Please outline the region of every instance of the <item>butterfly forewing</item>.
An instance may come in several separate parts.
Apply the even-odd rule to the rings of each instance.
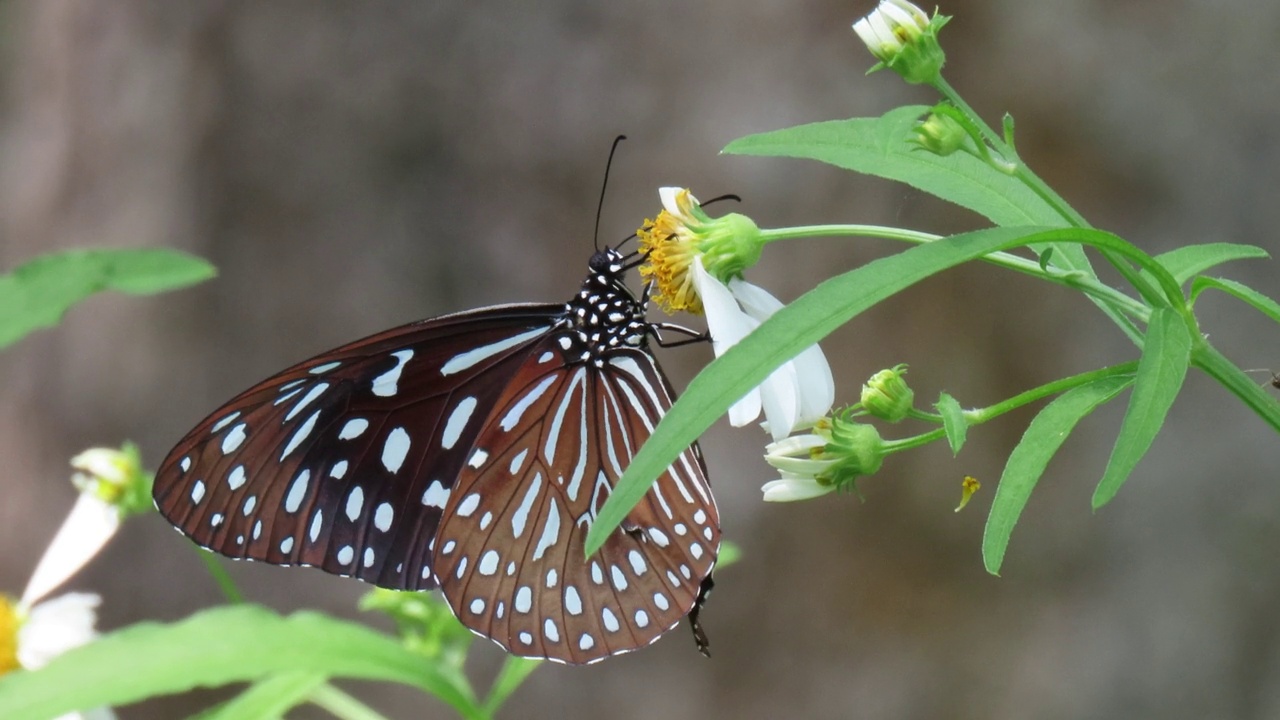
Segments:
[[[305,564],[397,589],[434,588],[429,545],[435,533],[444,502],[488,411],[524,360],[524,348],[548,332],[562,305],[532,305],[494,308],[403,326],[337,349],[283,371],[243,393],[204,420],[173,449],[156,474],[155,499],[161,513],[200,545],[231,557],[256,559],[282,565]]]
[[[719,520],[700,459],[689,449],[659,480],[597,554],[583,561],[585,537],[622,471],[671,403],[671,390],[649,353],[633,349],[614,351],[597,372],[590,365],[564,366],[553,336],[530,356],[492,411],[451,496],[436,540],[435,563],[446,598],[462,622],[514,653],[582,664],[649,644],[687,614],[698,596],[699,583],[710,573],[719,545]]]

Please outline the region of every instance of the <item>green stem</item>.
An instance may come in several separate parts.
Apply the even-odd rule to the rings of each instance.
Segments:
[[[1120,291],[1102,283],[1088,273],[1076,271],[1066,272],[1051,269],[1046,271],[1038,262],[1004,252],[996,252],[983,257],[983,261],[1080,291],[1145,323],[1150,316],[1150,308]],[[764,242],[815,237],[852,236],[881,238],[916,244],[924,244],[940,240],[942,236],[892,227],[855,224],[826,224],[774,229],[763,229],[759,232]]]
[[[1054,381],[1031,389],[988,407],[965,411],[964,415],[969,425],[974,426],[982,424],[1028,404],[1104,378],[1135,373],[1137,366],[1137,360],[1126,363],[1083,373]],[[885,453],[895,453],[923,446],[946,437],[945,430],[940,428],[916,436],[885,442]]]
[[[346,720],[388,720],[385,716],[364,704],[352,696],[329,683],[325,683],[312,691],[308,698],[310,702],[324,709],[336,717]]]
[[[943,97],[969,116],[987,138],[989,143],[1000,153],[1013,161],[1013,175],[1044,201],[1070,225],[1083,228],[1092,227],[1086,220],[1021,160],[1015,149],[1005,142],[1002,135],[989,126],[944,78],[939,75],[933,86]],[[1130,265],[1119,256],[1104,250],[1102,255],[1143,297],[1153,304],[1168,304],[1177,308],[1181,303],[1182,297],[1168,297],[1160,293]]]
[[[230,604],[244,603],[244,597],[227,571],[222,565],[217,556],[204,549],[192,546],[197,553],[220,590]]]
[[[1235,395],[1274,429],[1280,433],[1280,402],[1266,390],[1206,341],[1201,340],[1193,346],[1191,364],[1211,376]]]

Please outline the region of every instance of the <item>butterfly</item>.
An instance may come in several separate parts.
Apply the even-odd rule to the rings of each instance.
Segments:
[[[178,530],[204,548],[234,558],[307,566],[398,590],[440,590],[460,622],[514,654],[577,665],[647,646],[689,614],[698,648],[706,655],[707,641],[698,621],[720,545],[720,523],[701,453],[695,443],[670,465],[599,551],[584,560],[584,539],[621,474],[676,396],[649,347],[663,327],[647,321],[648,286],[638,298],[624,282],[636,256],[609,247],[594,253],[582,289],[566,303],[501,305],[434,318],[391,329],[320,354],[257,383],[212,413],[178,442],[157,471],[153,494],[157,508]]]

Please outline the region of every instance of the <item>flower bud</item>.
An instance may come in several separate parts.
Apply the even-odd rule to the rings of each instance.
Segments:
[[[870,415],[895,423],[905,418],[913,408],[914,394],[903,378],[907,370],[905,363],[890,369],[883,370],[872,376],[862,388],[860,404]]]
[[[888,67],[899,73],[908,82],[914,84],[930,83],[938,79],[946,57],[937,40],[938,32],[950,18],[936,14],[931,19],[918,7],[905,0],[883,0],[874,11],[853,25],[853,29],[875,57],[880,61],[871,71]]]

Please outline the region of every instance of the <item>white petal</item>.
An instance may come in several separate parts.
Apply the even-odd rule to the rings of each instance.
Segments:
[[[659,190],[660,199],[665,210],[672,215],[678,217],[682,217],[677,198],[678,194],[684,188],[676,187],[661,187]]]
[[[758,323],[742,311],[728,288],[706,272],[699,257],[695,257],[692,265],[694,285],[703,304],[714,352],[718,357],[757,327]],[[759,389],[752,389],[730,408],[729,415],[732,426],[743,426],[755,420],[760,414],[762,401]]]
[[[787,502],[811,499],[833,492],[834,487],[821,484],[811,478],[785,477],[765,483],[762,487],[764,502]]]
[[[102,600],[98,595],[86,593],[69,593],[31,607],[27,619],[19,629],[17,654],[20,664],[27,669],[36,669],[43,666],[59,654],[92,641],[95,637],[96,609]]]
[[[837,459],[818,460],[800,457],[774,456],[766,458],[770,465],[785,473],[791,473],[798,476],[815,477],[837,464]]]
[[[794,414],[784,413],[781,417],[795,417],[786,428],[776,427],[771,417],[769,428],[775,439],[787,436],[795,427],[808,426],[828,413],[834,400],[834,384],[829,365],[817,344],[804,350],[791,361],[794,389],[790,392],[799,396],[798,407]],[[756,320],[763,322],[783,307],[783,303],[762,288],[740,279],[732,279],[729,284],[729,289],[745,311]]]
[[[792,361],[798,379],[800,400],[799,426],[810,425],[828,413],[834,401],[834,382],[829,364],[819,346],[815,344],[804,350]]]
[[[96,555],[115,533],[119,526],[120,520],[118,508],[87,492],[81,493],[74,506],[41,558],[23,594],[21,602],[25,605],[33,605],[58,587]]]
[[[800,399],[798,391],[798,380],[793,363],[787,362],[773,372],[760,387],[761,400],[768,425],[768,430],[776,442],[791,434],[798,425],[800,418]]]
[[[783,455],[794,456],[807,455],[809,451],[815,448],[823,447],[828,443],[827,439],[815,434],[804,434],[794,436],[769,444],[766,448],[766,456]]]
[[[118,486],[123,485],[129,478],[125,463],[125,455],[119,450],[104,448],[92,448],[75,455],[70,461],[71,466],[86,473],[91,476]]]

